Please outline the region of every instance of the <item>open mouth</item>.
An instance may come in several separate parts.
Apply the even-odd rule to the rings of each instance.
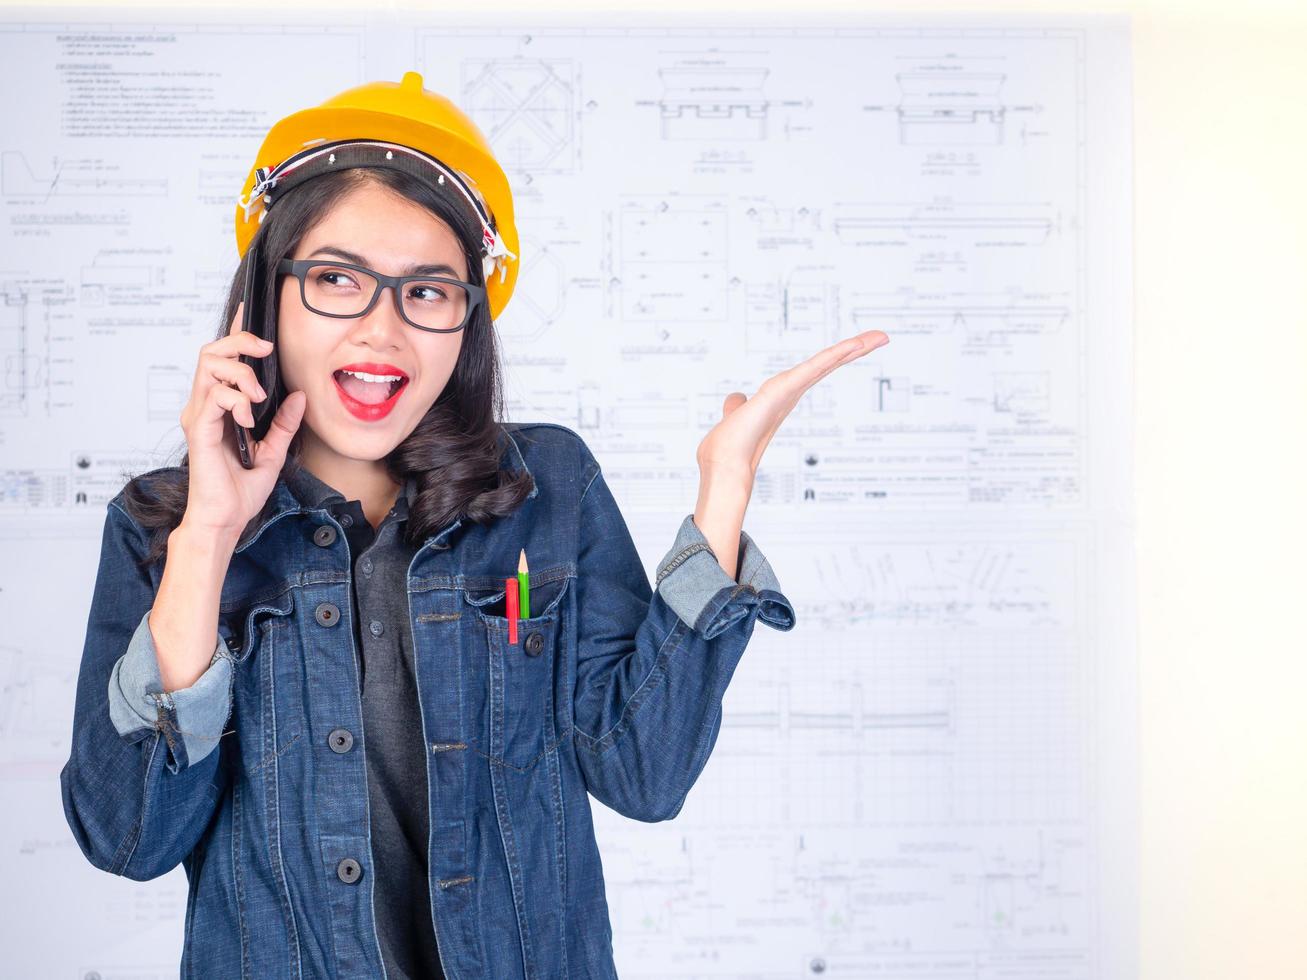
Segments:
[[[341,369],[333,372],[333,377],[339,388],[356,401],[364,405],[379,405],[393,398],[408,382],[406,376],[387,381],[385,376],[371,375],[366,373]]]
[[[371,374],[362,370],[362,366],[339,369],[333,372],[333,381],[343,407],[351,415],[363,422],[378,422],[386,418],[401,398],[409,380],[405,373],[388,365],[366,365],[385,374]]]

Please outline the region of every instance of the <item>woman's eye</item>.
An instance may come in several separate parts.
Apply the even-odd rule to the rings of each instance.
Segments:
[[[336,280],[343,280],[351,285],[356,285],[352,279],[344,273],[339,271],[331,271],[320,273],[317,277],[317,281],[326,285],[333,286],[339,286],[345,284]]]
[[[447,299],[447,293],[441,288],[428,284],[424,285],[415,286],[410,295],[417,299],[426,302],[438,302]],[[415,296],[413,294],[424,294]]]

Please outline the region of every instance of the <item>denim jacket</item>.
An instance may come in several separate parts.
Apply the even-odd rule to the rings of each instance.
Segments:
[[[794,610],[757,545],[742,532],[737,578],[729,578],[688,514],[651,584],[597,460],[576,432],[556,424],[505,425],[504,466],[529,473],[535,485],[517,512],[482,524],[459,518],[425,540],[408,565],[407,599],[415,652],[430,818],[428,860],[433,927],[447,978],[611,978],[616,976],[603,875],[587,793],[628,818],[651,823],[676,817],[719,735],[723,695],[758,619],[781,631],[795,626]],[[385,977],[371,900],[372,866],[358,666],[351,615],[351,569],[345,533],[326,509],[305,509],[279,478],[264,519],[246,529],[234,551],[222,589],[214,654],[204,674],[188,688],[163,693],[148,620],[164,562],[140,567],[147,539],[116,497],[109,502],[78,681],[70,758],[61,771],[62,803],[73,835],[92,866],[142,882],[183,865],[189,882],[181,973],[183,977],[370,978]],[[517,644],[508,643],[504,579],[515,574],[521,548],[529,555],[530,618],[518,619]]]

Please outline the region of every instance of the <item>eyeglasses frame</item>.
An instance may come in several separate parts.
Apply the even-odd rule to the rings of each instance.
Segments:
[[[366,267],[345,262],[316,258],[294,260],[284,257],[278,264],[277,273],[294,275],[298,279],[302,303],[305,309],[318,315],[336,318],[357,318],[365,316],[375,307],[382,292],[387,286],[392,287],[393,299],[401,318],[412,327],[428,332],[441,333],[454,333],[465,329],[479,305],[485,302],[487,293],[484,287],[454,278],[428,275],[388,276]],[[371,299],[363,310],[356,314],[333,314],[316,310],[309,306],[306,296],[305,278],[310,267],[320,265],[352,270],[368,274],[376,280],[377,287]],[[403,309],[400,289],[409,281],[444,282],[459,285],[467,291],[470,300],[464,320],[458,326],[451,328],[432,328],[416,323],[407,316]]]

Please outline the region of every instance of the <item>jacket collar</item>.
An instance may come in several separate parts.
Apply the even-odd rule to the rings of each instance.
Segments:
[[[279,474],[260,521],[249,523],[240,538],[233,553],[240,553],[253,544],[269,526],[287,516],[323,510],[331,503],[344,501],[343,495],[302,468],[288,481],[284,474]],[[512,472],[522,472],[533,477],[533,486],[526,499],[535,498],[539,488],[511,431],[517,425],[501,424],[504,446],[500,461]],[[422,547],[451,532],[462,523],[462,518],[427,537]],[[404,493],[406,501],[411,506],[416,493],[416,480],[411,476],[406,479]]]
[[[282,472],[281,477],[299,503],[309,510],[326,509],[332,505],[346,503],[346,497],[333,487],[323,481],[306,468],[301,466],[294,466]],[[410,474],[406,479],[401,493],[396,502],[397,506],[403,505],[412,506],[417,492],[417,479]]]

